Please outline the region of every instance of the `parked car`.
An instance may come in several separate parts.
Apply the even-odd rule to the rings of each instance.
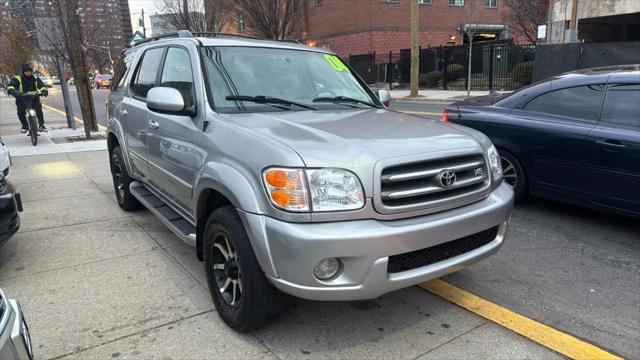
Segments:
[[[53,82],[51,78],[47,76],[41,76],[40,78],[45,86],[49,88],[53,87]]]
[[[628,65],[584,70],[563,74],[537,83],[507,95],[478,97],[457,102],[446,108],[444,116],[451,122],[474,128],[488,135],[500,153],[505,181],[514,188],[517,200],[521,200],[528,194],[597,209],[635,216],[640,216],[640,65]]]
[[[74,77],[70,77],[68,81],[67,82],[68,85],[75,85],[75,81]]]
[[[183,240],[196,248],[195,254],[204,264],[209,290],[219,315],[230,327],[243,332],[260,327],[286,309],[285,293],[306,299],[338,301],[368,299],[457,271],[498,251],[504,241],[512,209],[513,192],[503,181],[497,152],[486,136],[470,128],[433,122],[386,109],[391,97],[384,89],[377,96],[337,55],[327,50],[290,43],[238,37],[195,38],[186,30],[177,34],[143,41],[125,52],[117,67],[112,90],[107,100],[110,165],[118,204],[126,211],[146,207]]]
[[[10,173],[10,156],[0,137],[0,246],[6,243],[12,235],[18,231],[20,224],[19,212],[22,211],[22,207],[21,198],[18,190],[11,184],[7,178]]]
[[[19,303],[16,300],[8,299],[0,288],[0,359],[25,360],[33,360],[33,352],[30,334],[24,315]]]
[[[96,75],[93,81],[93,88],[95,89],[99,89],[103,88],[107,89],[111,86],[112,75],[106,74],[98,74],[100,75]]]
[[[52,78],[51,76],[52,84],[55,85],[60,85],[61,83],[60,79],[58,77],[54,76]]]

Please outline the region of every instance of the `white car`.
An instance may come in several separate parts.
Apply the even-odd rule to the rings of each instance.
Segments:
[[[6,178],[9,174],[9,169],[11,162],[11,160],[9,152],[6,148],[0,137],[0,171]]]

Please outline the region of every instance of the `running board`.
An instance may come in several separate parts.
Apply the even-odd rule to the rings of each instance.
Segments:
[[[187,221],[178,213],[169,206],[160,198],[150,191],[147,188],[144,184],[138,181],[135,181],[130,184],[130,191],[134,197],[140,201],[147,209],[157,216],[159,220],[171,230],[186,243],[192,246],[196,247],[196,228],[191,223]]]

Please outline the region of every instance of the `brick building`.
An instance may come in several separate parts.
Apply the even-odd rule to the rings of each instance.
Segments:
[[[410,0],[310,0],[309,8],[308,33],[307,40],[319,46],[327,47],[343,56],[374,52],[384,54],[390,51],[397,52],[410,47]],[[468,24],[477,28],[473,41],[496,40],[510,37],[508,27],[504,24],[505,10],[501,0],[418,0],[420,4],[420,45],[424,47],[446,45],[459,45],[467,42],[466,35],[458,30]]]

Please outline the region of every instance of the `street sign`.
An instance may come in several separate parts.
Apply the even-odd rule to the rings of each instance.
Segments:
[[[136,31],[129,42],[129,46],[133,46],[137,44],[139,42],[145,39],[144,35],[139,31]]]

